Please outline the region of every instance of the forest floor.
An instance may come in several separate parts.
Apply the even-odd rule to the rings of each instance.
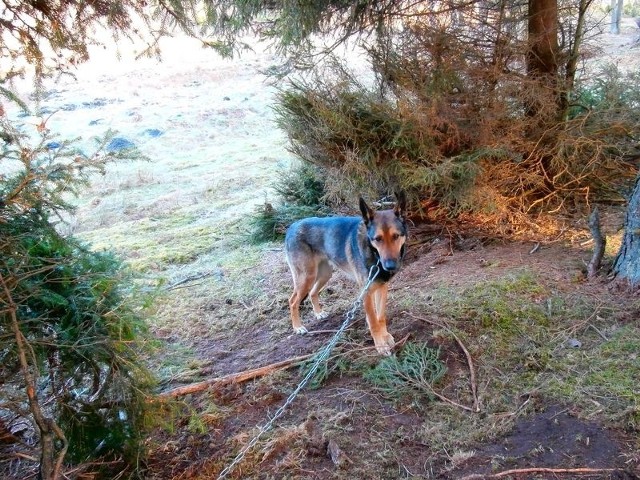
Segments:
[[[413,224],[405,266],[392,282],[389,299],[390,332],[402,343],[396,353],[400,359],[408,345],[434,348],[447,371],[433,386],[423,379],[386,385],[380,367],[385,361],[375,353],[361,313],[332,353],[325,370],[290,403],[283,416],[252,447],[228,478],[356,479],[581,478],[640,479],[640,302],[637,296],[614,287],[606,279],[606,266],[596,280],[585,279],[585,265],[592,253],[585,217],[566,219],[565,233],[557,238],[516,242],[478,235],[462,226]],[[48,127],[86,140],[109,127],[118,129],[118,138],[136,144],[150,159],[116,166],[94,182],[67,228],[96,247],[114,249],[135,272],[143,288],[154,291],[154,303],[148,310],[153,341],[149,364],[160,379],[159,393],[317,352],[339,327],[359,291],[338,273],[321,297],[331,314],[325,321],[312,320],[308,306],[302,311],[311,335],[301,336],[292,333],[287,302],[292,283],[280,243],[254,244],[250,238],[249,216],[266,201],[277,201],[270,185],[294,160],[287,151],[285,135],[275,127],[271,107],[276,91],[260,73],[274,64],[274,58],[262,51],[231,61],[222,60],[181,38],[166,45],[163,64],[148,60],[113,65],[95,61],[76,76],[49,87],[43,106],[53,112]],[[297,366],[244,382],[217,384],[188,395],[165,397],[145,439],[144,474],[147,479],[215,479],[287,399],[306,371]],[[610,59],[637,66],[639,32],[629,20],[620,36],[602,35],[601,44]],[[622,209],[604,210],[603,228],[609,240],[605,263],[612,260],[622,231]]]

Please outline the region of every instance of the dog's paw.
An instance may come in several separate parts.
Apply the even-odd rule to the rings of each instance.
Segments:
[[[377,346],[376,349],[378,353],[379,354],[383,356],[391,356],[392,354],[392,349],[389,347],[385,345],[386,346]]]
[[[374,342],[377,350],[380,355],[386,356],[390,356],[395,345],[395,341],[392,335],[387,333],[380,338]]]
[[[329,317],[329,313],[323,310],[319,311],[321,312],[315,313],[315,315],[316,319],[321,320],[323,320]]]
[[[299,326],[301,327],[294,328],[295,333],[298,334],[303,335],[309,332],[305,326]]]

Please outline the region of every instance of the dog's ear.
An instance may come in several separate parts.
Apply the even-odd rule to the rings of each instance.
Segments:
[[[394,211],[397,217],[404,219],[406,214],[406,197],[405,193],[402,189],[401,191],[395,193],[397,201]]]
[[[364,199],[361,196],[359,199],[359,204],[363,219],[364,219],[366,225],[367,225],[373,220],[375,213],[366,203]]]

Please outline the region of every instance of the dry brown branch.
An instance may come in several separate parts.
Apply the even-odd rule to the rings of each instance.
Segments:
[[[219,387],[231,383],[240,383],[252,379],[270,374],[290,367],[310,358],[314,354],[306,354],[264,366],[207,380],[197,383],[175,388],[166,392],[160,394],[161,397],[176,397],[204,390],[210,387]]]
[[[596,276],[601,264],[602,258],[604,254],[606,245],[606,237],[604,237],[601,230],[598,207],[595,207],[589,218],[588,224],[594,241],[594,249],[592,257],[588,265],[587,272],[587,277],[590,279]]]
[[[435,391],[431,386],[427,385],[431,391],[431,394],[440,400],[451,405],[456,407],[470,412],[474,412],[476,407],[470,407],[459,403]]]
[[[448,399],[444,399],[449,403],[452,403],[457,406],[469,411],[480,412],[479,400],[477,394],[477,385],[474,364],[471,355],[465,346],[455,333],[447,326],[439,322],[416,316],[408,312],[403,312],[406,314],[415,319],[431,324],[448,331],[454,338],[464,353],[467,360],[468,366],[470,373],[470,385],[474,401],[473,402],[473,408],[467,407],[456,403]],[[438,394],[434,392],[437,397],[443,399]]]
[[[565,474],[590,475],[603,473],[620,471],[620,469],[612,468],[546,468],[538,467],[540,468],[531,467],[533,468],[514,469],[508,470],[494,474],[474,474],[463,477],[459,480],[482,480],[503,478],[511,475],[545,473],[550,473],[555,475],[560,474]]]

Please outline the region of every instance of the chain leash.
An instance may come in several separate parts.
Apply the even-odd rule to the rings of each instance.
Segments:
[[[245,456],[257,443],[264,433],[270,430],[275,422],[283,413],[318,370],[323,361],[326,360],[333,349],[344,332],[353,322],[356,314],[363,304],[363,299],[365,294],[372,284],[380,271],[379,261],[372,266],[366,283],[352,307],[346,314],[342,324],[328,343],[316,354],[315,361],[309,371],[296,388],[289,396],[283,405],[277,409],[269,421],[260,428],[256,436],[242,448],[231,463],[222,470],[217,478],[221,480],[225,479],[242,460]]]

